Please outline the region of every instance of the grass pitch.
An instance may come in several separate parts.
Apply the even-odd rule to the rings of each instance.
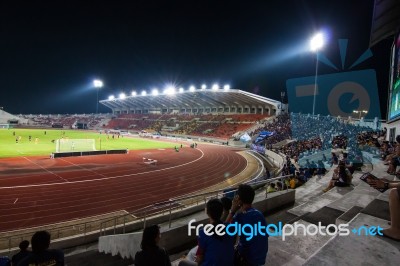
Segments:
[[[71,139],[95,139],[96,146],[96,150],[118,149],[141,150],[145,149],[172,148],[181,144],[180,143],[162,142],[139,138],[129,138],[125,136],[118,138],[117,136],[113,139],[110,134],[108,139],[105,133],[100,134],[96,132],[86,131],[55,129],[0,129],[0,157],[13,157],[24,156],[43,155],[48,156],[56,150],[56,144],[51,141],[65,137]],[[21,135],[21,140],[16,143],[16,138]],[[31,141],[29,141],[29,136],[31,136]]]

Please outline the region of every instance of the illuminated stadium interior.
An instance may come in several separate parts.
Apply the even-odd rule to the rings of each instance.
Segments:
[[[399,265],[400,244],[400,4],[394,0],[362,0],[363,8],[354,1],[294,1],[243,3],[234,8],[232,4],[199,2],[186,4],[113,3],[75,6],[72,2],[62,8],[43,5],[22,7],[4,6],[0,31],[5,38],[0,44],[5,64],[0,67],[1,104],[0,111],[0,266],[31,265],[105,266],[116,265],[185,266],[208,265],[224,266],[279,265],[331,266],[342,265]]]

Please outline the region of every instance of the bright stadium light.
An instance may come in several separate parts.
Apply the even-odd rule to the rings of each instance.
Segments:
[[[318,52],[324,45],[324,37],[322,33],[317,33],[311,38],[310,43],[310,49],[311,51],[316,53],[316,68],[314,86],[313,106],[312,116],[313,115],[314,117],[315,112],[316,96],[317,92],[317,88],[318,70]]]
[[[97,79],[93,80],[93,85],[96,89],[96,94],[97,98],[96,103],[96,115],[98,112],[98,105],[99,101],[98,97],[99,99],[98,93],[99,95],[99,90],[102,86],[103,88],[103,82],[100,80]]]
[[[146,91],[142,91],[141,94],[142,96],[146,96],[147,94],[147,92]]]
[[[158,89],[154,88],[152,91],[152,95],[155,96],[157,96],[159,92],[158,93]]]
[[[114,95],[110,95],[108,98],[108,100],[114,100],[115,98],[115,96]]]
[[[193,85],[189,87],[189,91],[194,92],[196,88],[195,89],[195,85],[194,87]]]
[[[184,92],[184,88],[180,87],[182,88],[179,88],[179,92],[182,93]]]
[[[175,94],[176,90],[174,86],[169,86],[164,90],[164,94],[171,95]]]
[[[212,90],[218,90],[219,89],[219,85],[218,84],[214,84],[212,87]]]
[[[310,49],[312,52],[316,52],[321,49],[324,45],[324,37],[322,33],[316,33],[310,40]]]
[[[120,99],[125,99],[126,97],[125,93],[120,93],[119,96]]]
[[[136,91],[132,91],[131,96],[136,96],[137,95]]]
[[[223,89],[224,87],[224,90],[229,90],[230,89],[230,85],[229,84],[225,84],[227,85],[224,85]]]
[[[97,79],[93,81],[93,84],[95,88],[99,88],[103,87],[103,82],[100,80]]]
[[[204,90],[207,88],[206,84],[202,84],[201,89]]]

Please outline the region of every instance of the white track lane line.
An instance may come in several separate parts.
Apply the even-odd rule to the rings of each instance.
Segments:
[[[22,157],[27,160],[33,164],[37,165],[38,166],[49,173],[56,176],[66,182],[68,183],[70,182],[57,174],[53,172],[52,172],[38,164],[26,157]]]
[[[67,182],[59,183],[50,183],[38,184],[26,185],[18,186],[4,187],[0,187],[0,190],[3,189],[27,188],[32,187],[52,186],[59,185],[82,183],[98,181],[115,179],[125,177],[141,175],[149,173],[158,172],[172,169],[180,167],[194,163],[200,160],[204,157],[204,154],[202,150],[198,149],[196,149],[200,151],[202,155],[198,158],[192,161],[179,165],[166,168],[162,169],[144,172],[138,173],[128,174],[117,176],[101,178],[85,180],[75,181],[68,181],[60,177],[61,178]],[[42,167],[44,169],[50,173],[55,174],[51,172]]]

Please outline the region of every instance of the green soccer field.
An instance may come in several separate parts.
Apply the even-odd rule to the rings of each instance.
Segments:
[[[145,149],[174,148],[177,144],[165,142],[155,141],[147,139],[122,137],[118,138],[116,135],[114,139],[110,135],[108,139],[106,134],[102,134],[86,131],[51,129],[0,129],[0,157],[12,157],[36,155],[43,155],[47,156],[56,151],[56,144],[51,141],[63,138],[74,139],[95,139],[96,150],[117,149],[141,150]],[[16,138],[20,136],[21,140],[16,143]],[[29,141],[29,136],[31,136],[31,141]],[[39,139],[35,141],[37,137]]]

